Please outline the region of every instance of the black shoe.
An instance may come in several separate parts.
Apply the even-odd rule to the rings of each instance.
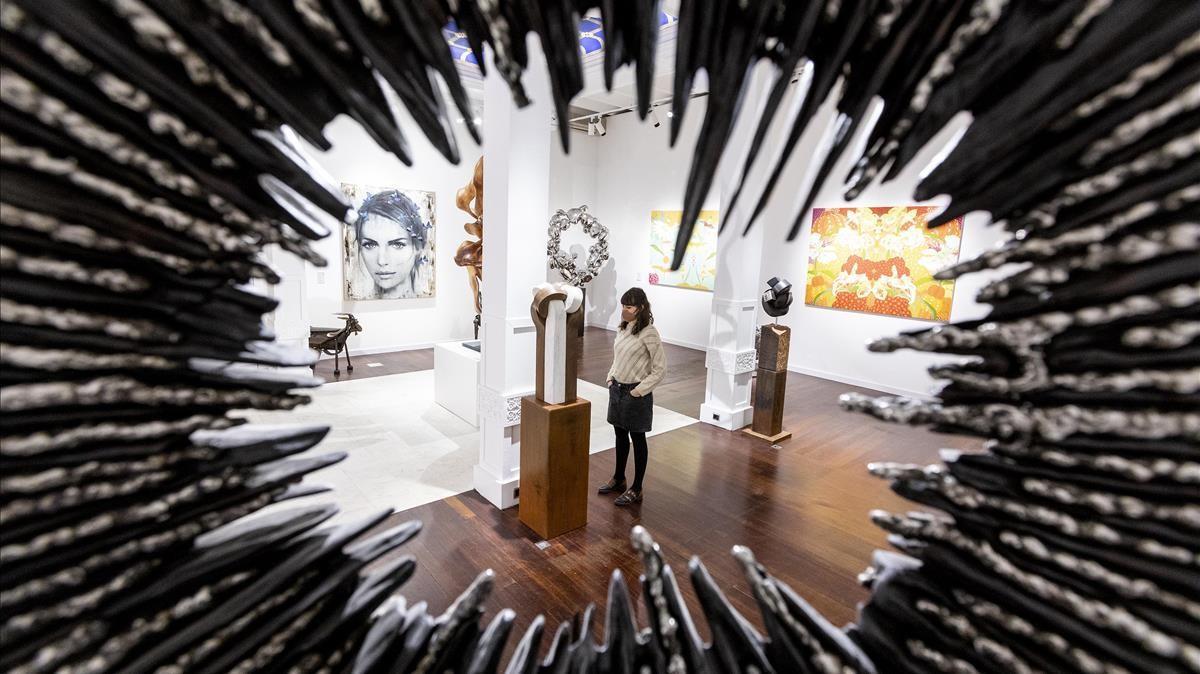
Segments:
[[[614,478],[609,481],[598,489],[598,494],[618,493],[626,491],[626,484],[624,480],[619,481]]]
[[[614,501],[614,505],[623,506],[630,505],[642,502],[643,498],[642,491],[630,489],[626,491]]]

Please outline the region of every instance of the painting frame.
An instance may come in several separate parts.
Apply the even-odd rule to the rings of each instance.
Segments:
[[[805,306],[848,311],[939,323],[949,322],[956,282],[933,278],[936,272],[957,262],[960,256],[964,221],[961,217],[934,229],[927,228],[928,219],[941,209],[936,206],[898,206],[813,208],[805,276]]]
[[[436,297],[436,193],[432,191],[343,182],[340,187],[353,207],[342,227],[342,293],[344,301],[404,300]]]
[[[649,271],[646,279],[650,285],[682,288],[707,292],[714,292],[717,269],[717,240],[719,228],[719,211],[712,209],[700,212],[681,267],[677,272],[670,269],[682,217],[682,210],[652,210],[648,249],[649,259]]]

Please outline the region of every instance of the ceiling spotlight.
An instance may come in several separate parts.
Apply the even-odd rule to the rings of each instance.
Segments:
[[[474,116],[472,120],[475,125],[479,125],[481,122],[481,118],[477,116]]]
[[[661,126],[661,121],[657,114],[655,109],[651,108],[650,112],[650,116],[654,127],[657,128]]]
[[[596,130],[598,134],[602,136],[606,135],[606,131],[605,127],[601,118],[597,118],[595,124]]]
[[[596,135],[596,124],[594,120],[588,120],[587,132],[590,137]]]
[[[674,116],[673,110],[669,110],[667,113],[667,117],[669,118],[673,118]]]

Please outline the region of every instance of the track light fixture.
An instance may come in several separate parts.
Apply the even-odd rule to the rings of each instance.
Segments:
[[[654,127],[657,128],[661,126],[661,121],[655,109],[651,108],[650,112],[650,116]]]
[[[596,132],[601,136],[606,135],[606,130],[601,117],[597,117],[595,121]]]

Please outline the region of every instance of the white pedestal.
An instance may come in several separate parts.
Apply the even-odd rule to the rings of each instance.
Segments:
[[[467,348],[459,341],[436,344],[434,348],[434,368],[435,402],[474,426],[478,426],[478,414],[477,397],[481,356],[479,352]]]

